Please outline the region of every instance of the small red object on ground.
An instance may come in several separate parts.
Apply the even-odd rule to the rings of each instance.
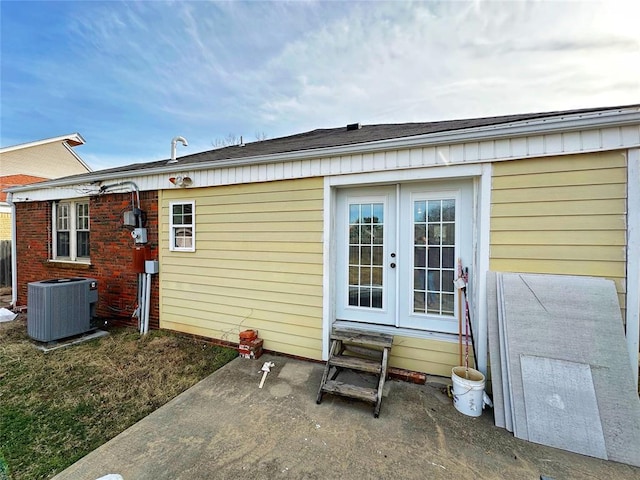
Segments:
[[[238,349],[240,356],[244,358],[253,359],[259,359],[263,352],[263,340],[256,338],[250,341],[241,340]]]
[[[258,334],[256,330],[246,330],[239,333],[240,342],[241,341],[251,341],[257,338]]]

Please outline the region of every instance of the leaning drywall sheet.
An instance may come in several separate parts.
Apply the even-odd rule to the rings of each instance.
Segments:
[[[491,380],[494,410],[494,419],[495,425],[502,428],[506,427],[505,417],[502,366],[502,362],[500,348],[500,336],[498,322],[498,310],[496,280],[496,273],[489,271],[487,274],[487,312],[489,347],[489,353],[491,369]]]
[[[502,352],[506,358],[506,362],[513,424],[513,432],[516,437],[525,440],[529,440],[520,363],[520,354],[535,352],[536,334],[536,325],[541,315],[545,313],[536,302],[533,302],[529,291],[521,280],[520,275],[504,273],[498,276],[498,296],[501,309],[500,320],[504,338]],[[523,328],[528,329],[527,333],[522,332]]]
[[[515,432],[514,412],[512,407],[513,403],[513,394],[510,377],[510,365],[508,356],[507,335],[507,326],[505,320],[505,310],[503,290],[504,289],[502,274],[497,274],[496,279],[497,302],[498,314],[498,327],[499,331],[500,357],[502,369],[502,374],[504,410],[506,429],[511,432]]]
[[[506,328],[506,356],[513,402],[514,432],[519,438],[527,438],[528,434],[522,376],[520,365],[520,355],[531,355],[591,365],[592,374],[608,458],[640,467],[640,404],[629,363],[615,284],[610,280],[588,277],[505,273],[501,275],[503,286],[504,321]]]
[[[534,356],[521,355],[521,369],[526,410],[529,441],[607,460],[605,444],[590,366],[585,364]]]

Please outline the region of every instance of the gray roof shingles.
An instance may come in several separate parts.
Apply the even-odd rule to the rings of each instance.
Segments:
[[[333,147],[338,147],[391,139],[405,138],[420,135],[439,133],[488,126],[543,119],[549,117],[587,113],[633,107],[640,107],[640,105],[594,108],[501,116],[419,123],[363,125],[358,129],[349,130],[345,127],[325,129],[318,129],[307,132],[284,137],[247,143],[242,146],[230,146],[179,157],[178,165],[182,166],[204,162],[213,162],[221,160],[238,159]],[[140,171],[166,166],[168,159],[157,161],[140,163],[92,172],[102,176],[109,173],[116,173]]]

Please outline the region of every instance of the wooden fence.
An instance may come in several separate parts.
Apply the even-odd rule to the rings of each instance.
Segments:
[[[11,240],[0,240],[0,287],[4,287],[11,286]]]

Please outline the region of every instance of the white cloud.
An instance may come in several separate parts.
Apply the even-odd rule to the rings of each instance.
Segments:
[[[294,4],[278,2],[265,4],[239,4],[177,3],[171,7],[151,2],[115,12],[107,10],[83,31],[106,56],[95,62],[111,61],[113,78],[138,92],[130,100],[146,110],[174,116],[184,121],[221,121],[225,117],[230,124],[265,125],[276,129],[333,125],[356,120],[383,122],[434,119],[459,115],[491,114],[545,108],[559,101],[553,91],[571,92],[567,79],[583,77],[574,99],[568,98],[557,108],[590,100],[585,89],[612,86],[609,77],[637,72],[639,62],[632,63],[640,45],[634,30],[621,31],[619,22],[629,18],[628,12],[614,13],[602,3],[527,3],[515,2],[433,3],[375,2],[342,4]],[[313,27],[305,32],[293,27],[295,23]],[[341,13],[328,15],[329,7]],[[313,21],[317,15],[327,21]]]
[[[210,148],[212,141],[230,134],[250,136],[259,131],[271,137],[354,122],[377,123],[424,121],[640,102],[640,31],[635,24],[640,13],[640,4],[633,2],[473,2],[184,2],[78,3],[69,17],[67,50],[53,57],[37,59],[17,68],[37,77],[37,82],[4,83],[28,100],[37,99],[43,121],[53,124],[64,122],[59,131],[80,131],[87,139],[84,157],[94,166],[167,158],[169,139],[180,133],[190,141],[189,153]],[[3,111],[25,116],[18,103],[7,105],[3,99]],[[112,139],[133,138],[124,145]]]
[[[627,86],[626,92],[608,92],[611,99],[633,101],[640,91],[633,83],[640,65],[636,29],[621,30],[618,22],[629,13],[622,12],[602,23],[599,15],[607,6],[593,3],[547,3],[525,4],[518,3],[434,4],[377,5],[376,9],[352,9],[350,17],[339,20],[291,44],[271,61],[267,71],[253,72],[256,78],[262,77],[260,110],[268,121],[292,116],[309,124],[325,124],[335,118],[339,124],[347,120],[408,121],[586,106],[594,106],[595,95],[603,99],[602,89]],[[291,78],[285,90],[278,79]],[[620,77],[631,80],[621,84]]]

